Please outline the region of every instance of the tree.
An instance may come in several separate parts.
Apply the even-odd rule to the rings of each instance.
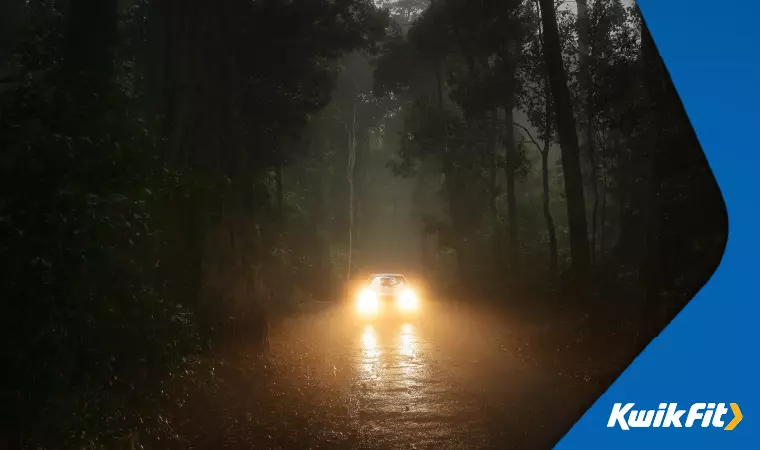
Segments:
[[[526,127],[520,126],[539,152],[541,157],[541,172],[542,210],[548,235],[549,259],[549,270],[551,275],[556,275],[558,270],[558,246],[554,221],[550,208],[550,189],[549,154],[554,138],[552,122],[552,101],[549,76],[543,50],[543,32],[541,24],[539,7],[536,2],[534,39],[529,40],[524,57],[524,61],[527,67],[522,73],[525,79],[522,83],[524,87],[521,100],[521,109],[526,113],[529,123],[539,131],[539,138],[542,142],[537,142]]]
[[[562,154],[562,161],[564,173],[570,234],[570,245],[574,272],[578,275],[585,274],[590,264],[587,230],[586,214],[580,165],[580,154],[575,121],[569,91],[567,85],[565,69],[563,65],[556,15],[553,2],[549,0],[540,0],[544,43],[544,51],[554,105],[554,109]]]
[[[593,101],[594,89],[591,59],[591,36],[588,5],[587,0],[577,0],[578,60],[578,68],[580,84],[581,122],[582,139],[589,162],[591,171],[593,199],[593,206],[591,214],[591,237],[590,248],[592,265],[595,261],[596,247],[598,206],[599,202],[598,171],[598,163],[595,152],[596,136],[594,129],[595,114]],[[597,2],[595,6],[602,3]]]
[[[378,6],[389,11],[393,19],[401,28],[402,32],[406,33],[411,26],[413,22],[430,4],[430,0],[378,0]]]
[[[172,437],[160,416],[186,398],[168,394],[196,389],[203,381],[197,371],[211,343],[216,353],[243,334],[249,344],[266,336],[265,308],[282,305],[293,293],[306,264],[319,254],[300,237],[317,232],[302,216],[290,193],[299,187],[282,172],[307,156],[301,137],[306,124],[330,101],[336,59],[353,50],[371,51],[387,27],[387,15],[368,0],[329,2],[267,0],[255,2],[73,0],[69,2],[23,2],[14,4],[14,37],[0,36],[0,129],[5,147],[0,162],[4,190],[12,193],[0,202],[3,236],[0,249],[4,263],[1,279],[4,366],[15,367],[0,390],[0,396],[17,417],[10,423],[22,447],[112,447],[113,441],[136,428],[146,431],[141,444],[164,446]]]

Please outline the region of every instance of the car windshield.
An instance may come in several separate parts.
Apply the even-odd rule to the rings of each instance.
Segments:
[[[379,276],[371,278],[370,285],[373,287],[398,287],[404,285],[404,278],[401,276]]]

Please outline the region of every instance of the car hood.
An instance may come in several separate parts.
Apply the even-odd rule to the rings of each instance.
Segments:
[[[401,292],[402,288],[398,287],[379,287],[372,289],[379,295],[395,295]]]

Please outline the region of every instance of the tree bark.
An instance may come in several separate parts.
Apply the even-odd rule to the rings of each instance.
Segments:
[[[591,264],[595,264],[596,254],[597,224],[599,204],[598,171],[596,154],[593,101],[593,79],[591,61],[590,33],[587,0],[577,0],[577,16],[579,63],[579,76],[582,114],[581,125],[583,140],[590,165],[593,191],[593,205],[591,215],[591,231],[590,254]]]
[[[555,227],[550,209],[549,175],[548,170],[548,151],[550,147],[549,141],[545,141],[545,147],[541,153],[542,159],[542,178],[543,200],[542,198],[543,213],[549,238],[550,264],[550,272],[553,276],[557,273],[558,265],[558,255],[556,233]]]
[[[488,183],[489,207],[495,219],[498,219],[497,196],[498,196],[497,175],[497,167],[498,167],[496,151],[496,121],[498,117],[498,112],[495,110],[490,113],[490,119],[488,122],[488,140],[487,159],[489,179]]]
[[[580,121],[584,144],[591,159],[594,150],[593,107],[593,81],[591,69],[591,63],[590,34],[588,12],[587,0],[576,0],[577,10],[578,43],[579,65],[579,77],[582,119]]]
[[[598,171],[596,167],[596,162],[594,157],[590,154],[590,159],[593,190],[593,203],[591,215],[591,230],[590,253],[590,263],[595,265],[596,257],[596,253],[597,223],[600,197],[597,179],[598,177]]]
[[[498,190],[497,176],[498,168],[496,149],[496,121],[498,118],[498,110],[494,109],[491,113],[491,119],[488,125],[488,168],[489,178],[488,183],[489,207],[493,216],[493,228],[495,245],[493,245],[494,255],[494,265],[499,267],[501,260],[501,250],[498,244],[500,236],[501,226],[502,226],[497,204]]]
[[[516,203],[515,181],[516,173],[516,161],[517,157],[516,153],[515,136],[514,130],[513,97],[511,96],[504,104],[505,118],[505,139],[506,155],[505,166],[506,184],[507,204],[508,212],[509,254],[510,258],[509,265],[512,268],[517,267],[518,250],[517,215],[518,215]]]
[[[347,268],[346,280],[350,280],[352,271],[353,255],[354,211],[354,179],[353,181],[355,158],[355,134],[356,108],[355,99],[354,99],[352,111],[351,127],[346,126],[348,137],[348,159],[347,178],[349,185],[349,226],[348,245]]]
[[[501,99],[505,115],[505,173],[508,214],[509,256],[509,267],[513,269],[518,266],[518,228],[517,223],[518,213],[516,201],[516,191],[515,184],[518,158],[514,127],[514,117],[516,78],[517,64],[520,50],[514,39],[509,45],[509,50],[501,56],[510,62],[505,66],[504,80],[506,88],[504,98]]]
[[[589,269],[589,259],[588,234],[580,164],[578,139],[565,69],[563,65],[556,14],[553,0],[539,0],[541,8],[544,33],[544,52],[553,99],[562,155],[562,161],[567,201],[568,219],[570,231],[570,246],[573,272],[577,275],[584,275]]]
[[[600,261],[603,262],[605,257],[606,249],[606,231],[607,209],[607,184],[605,181],[602,185],[601,201],[600,226],[601,227],[600,234],[599,253]]]
[[[590,34],[588,12],[587,0],[576,0],[577,8],[578,45],[579,63],[579,76],[581,107],[581,117],[580,124],[582,131],[582,138],[590,158],[592,154],[595,142],[593,138],[594,134],[593,123],[593,79],[591,69],[591,63]]]
[[[465,279],[466,262],[464,255],[464,243],[459,234],[457,201],[454,196],[454,192],[455,188],[453,180],[453,174],[448,147],[448,127],[445,120],[444,101],[444,86],[442,61],[439,57],[436,62],[436,93],[439,112],[442,119],[443,153],[442,170],[445,181],[445,187],[454,239],[451,241],[456,254],[457,268],[457,273],[461,280]]]
[[[553,114],[551,88],[548,73],[547,65],[544,62],[543,71],[545,109],[545,121],[543,131],[543,149],[539,149],[541,153],[542,161],[542,167],[543,213],[549,238],[550,263],[549,268],[551,276],[556,276],[558,269],[558,249],[556,235],[556,230],[550,208],[550,180],[548,166],[548,158],[553,136],[552,119]],[[538,28],[540,44],[543,40],[543,28],[539,20]],[[540,7],[536,0],[537,11],[540,15]]]

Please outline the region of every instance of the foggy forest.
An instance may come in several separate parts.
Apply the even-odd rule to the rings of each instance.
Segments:
[[[341,340],[323,337],[349,326],[315,316],[350,303],[353,290],[373,273],[404,273],[456,317],[477,317],[464,324],[430,319],[477,336],[479,324],[494,323],[493,357],[468,373],[469,386],[494,386],[483,391],[485,443],[460,438],[474,448],[540,448],[556,441],[706,282],[720,262],[727,237],[727,216],[721,195],[664,64],[634,2],[624,0],[4,0],[0,5],[0,355],[0,449],[109,448],[402,448],[401,424],[376,441],[369,425],[380,416],[364,412],[368,380],[328,395],[327,387],[341,384]],[[527,435],[510,414],[495,367],[515,360],[547,376],[547,385],[568,392],[580,386],[571,411]],[[434,441],[423,419],[406,433]]]

